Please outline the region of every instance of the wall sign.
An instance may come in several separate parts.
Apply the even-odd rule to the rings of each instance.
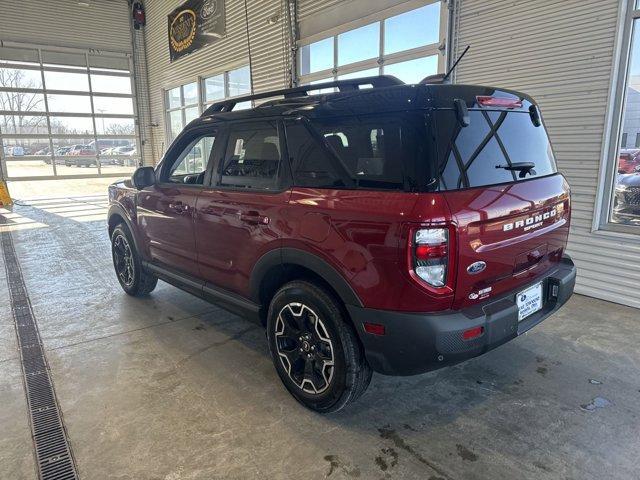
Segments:
[[[225,0],[188,0],[168,15],[168,28],[170,60],[174,61],[209,44],[226,35],[225,10]]]

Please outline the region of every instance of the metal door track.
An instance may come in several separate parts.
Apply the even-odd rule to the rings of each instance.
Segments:
[[[11,305],[21,361],[23,380],[28,406],[33,443],[39,476],[40,480],[72,480],[78,478],[76,466],[63,422],[37,325],[31,306],[13,243],[10,231],[2,231],[0,235],[0,242],[3,252]],[[0,215],[0,226],[8,223],[4,216]]]

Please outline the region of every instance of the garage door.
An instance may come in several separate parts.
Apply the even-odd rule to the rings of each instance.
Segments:
[[[5,178],[12,180],[22,180],[121,176],[132,173],[139,163],[137,126],[131,59],[129,54],[62,48],[47,48],[5,43],[0,49],[0,165]]]

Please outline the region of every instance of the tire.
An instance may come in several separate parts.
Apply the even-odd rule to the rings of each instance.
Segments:
[[[308,408],[321,413],[335,412],[345,407],[363,394],[371,381],[372,371],[365,358],[354,328],[346,321],[343,307],[330,293],[314,284],[304,281],[293,281],[283,286],[274,296],[270,304],[267,319],[267,335],[271,356],[277,372],[288,391],[302,404]]]
[[[124,291],[129,295],[138,297],[147,295],[155,289],[158,279],[142,267],[141,261],[132,238],[131,233],[126,225],[121,223],[116,226],[111,234],[112,255],[115,272],[119,282]]]

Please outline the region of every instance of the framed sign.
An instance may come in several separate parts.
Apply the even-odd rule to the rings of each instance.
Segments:
[[[225,0],[188,0],[168,15],[168,29],[170,58],[172,62],[209,44],[226,35]]]

